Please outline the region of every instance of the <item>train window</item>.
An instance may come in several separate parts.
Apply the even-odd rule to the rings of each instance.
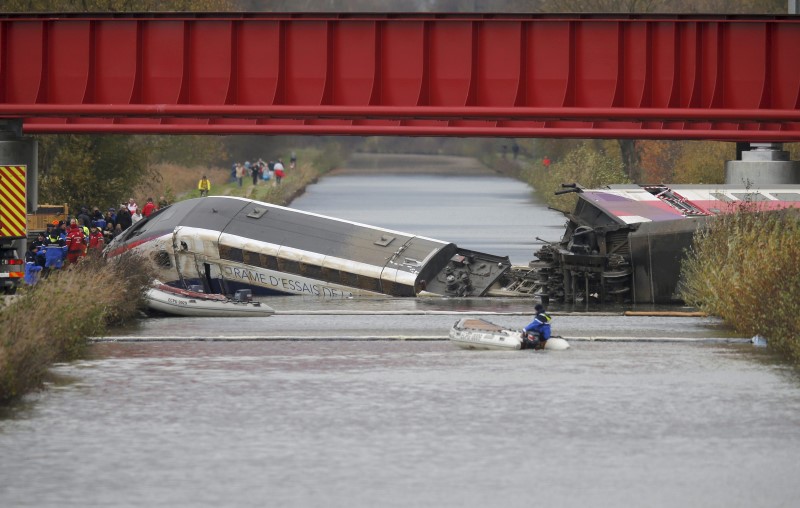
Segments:
[[[243,263],[253,266],[260,266],[259,254],[255,252],[245,250],[243,253]]]
[[[800,202],[800,193],[794,193],[782,192],[780,193],[771,193],[775,198],[779,200],[791,202]]]
[[[354,287],[358,287],[359,279],[358,275],[350,272],[340,271],[340,282],[345,285]]]
[[[223,259],[238,262],[243,262],[243,253],[242,249],[220,244],[219,247],[220,258]]]
[[[274,270],[278,270],[278,265],[277,258],[271,255],[261,254],[260,257],[260,261],[259,266]]]
[[[752,202],[756,202],[767,201],[770,199],[765,196],[757,192],[752,192],[748,193],[730,193],[735,197],[740,200]]]
[[[323,267],[321,270],[322,276],[325,280],[328,280],[334,282],[340,279],[340,275],[339,270],[328,268]]]
[[[322,270],[319,266],[307,263],[300,263],[300,269],[301,275],[303,275],[314,278],[319,278]]]
[[[282,258],[277,258],[278,266],[280,270],[289,273],[296,274],[300,274],[299,262]]]
[[[415,292],[413,287],[403,284],[398,283],[384,279],[381,282],[382,288],[384,292],[393,296],[404,297],[415,296]]]
[[[406,297],[411,297],[415,296],[415,292],[414,287],[403,284],[395,284],[392,289],[391,293],[393,296]]]
[[[380,285],[378,280],[374,278],[365,276],[358,276],[358,287],[365,290],[374,291],[380,291]]]
[[[734,200],[730,198],[726,195],[724,193],[718,192],[712,192],[711,195],[713,197],[717,200],[727,203],[733,202]]]
[[[159,266],[167,268],[171,267],[171,261],[169,255],[167,251],[162,250],[156,253],[155,253],[153,257],[156,264]]]

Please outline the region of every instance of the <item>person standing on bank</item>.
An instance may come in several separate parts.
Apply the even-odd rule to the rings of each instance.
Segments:
[[[250,169],[251,176],[253,185],[255,186],[257,185],[260,174],[259,175],[260,167],[257,161],[256,163],[251,164]]]
[[[239,187],[241,188],[243,185],[243,179],[246,175],[246,171],[244,165],[240,164],[237,163],[236,170],[236,179]]]
[[[146,203],[143,208],[142,212],[142,216],[144,217],[148,217],[157,209],[152,197],[148,197]]]
[[[282,179],[285,175],[284,171],[284,167],[282,163],[282,159],[279,158],[274,166],[275,185],[280,185]]]
[[[82,229],[78,224],[77,220],[72,219],[70,225],[70,230],[66,238],[65,243],[67,247],[67,260],[69,264],[75,263],[81,258],[85,256],[87,247],[86,238]]]
[[[535,306],[536,314],[532,322],[523,329],[522,336],[522,349],[543,349],[551,335],[551,317],[545,312],[544,308],[540,303]]]
[[[138,205],[135,201],[134,198],[130,197],[128,202],[126,206],[130,214],[133,215],[138,209]]]
[[[209,179],[204,174],[198,184],[198,188],[200,192],[200,197],[204,197],[208,196],[208,194],[211,188],[211,184]],[[241,180],[240,185],[241,187]]]

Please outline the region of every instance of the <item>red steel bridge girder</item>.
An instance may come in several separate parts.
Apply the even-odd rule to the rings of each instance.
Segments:
[[[91,15],[0,16],[0,117],[22,117],[27,133],[236,133],[634,138],[646,139],[712,139],[746,141],[800,141],[800,18],[787,17],[700,17],[480,15],[310,15],[306,14],[198,15]]]

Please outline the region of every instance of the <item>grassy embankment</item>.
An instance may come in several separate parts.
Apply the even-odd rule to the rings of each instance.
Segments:
[[[716,217],[707,228],[696,233],[693,247],[683,265],[682,275],[685,282],[680,293],[686,302],[722,319],[739,332],[749,336],[760,334],[768,339],[769,347],[796,363],[800,363],[800,264],[797,259],[800,248],[800,215],[793,210],[778,212],[753,211],[746,207],[736,213]]]
[[[199,197],[199,192],[196,187],[200,177],[204,174],[208,176],[212,184],[210,195],[222,195],[239,196],[284,206],[302,193],[307,185],[317,180],[321,175],[342,164],[348,155],[342,152],[338,146],[332,143],[320,148],[297,149],[298,164],[294,170],[289,168],[288,156],[284,157],[286,174],[279,187],[272,181],[259,180],[255,187],[250,176],[245,177],[241,189],[236,182],[230,183],[230,168],[188,168],[170,165],[162,165],[160,169],[162,177],[160,182],[153,182],[149,186],[137,190],[137,196],[146,194],[155,198],[159,195],[165,194],[170,202]],[[159,189],[167,189],[162,193]]]
[[[133,317],[141,307],[143,291],[149,284],[152,277],[143,267],[141,261],[132,256],[124,256],[112,262],[96,258],[87,258],[69,267],[54,272],[35,286],[22,288],[13,302],[0,310],[0,328],[3,332],[0,342],[0,402],[14,399],[42,385],[51,363],[79,358],[84,352],[90,336],[101,334],[107,326],[123,322]]]

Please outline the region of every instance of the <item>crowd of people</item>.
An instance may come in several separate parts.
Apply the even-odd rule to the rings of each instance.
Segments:
[[[254,162],[246,161],[244,163],[236,162],[232,164],[230,177],[232,182],[237,182],[239,187],[242,187],[245,179],[252,178],[252,185],[258,185],[259,180],[265,182],[272,181],[274,186],[280,185],[281,181],[286,175],[286,169],[281,158],[266,162],[260,158]],[[296,154],[292,152],[289,165],[289,169],[294,169],[297,161]],[[203,179],[197,186],[201,191],[201,195],[207,195],[199,185],[203,185]]]
[[[28,243],[26,255],[26,282],[33,284],[41,271],[45,276],[53,269],[59,269],[88,255],[99,255],[108,243],[134,224],[161,208],[168,206],[166,199],[162,196],[157,203],[150,196],[142,207],[131,197],[127,203],[121,203],[118,208],[111,207],[105,212],[94,206],[90,212],[88,207],[82,207],[77,214],[48,224],[45,232],[39,233],[36,239]]]

